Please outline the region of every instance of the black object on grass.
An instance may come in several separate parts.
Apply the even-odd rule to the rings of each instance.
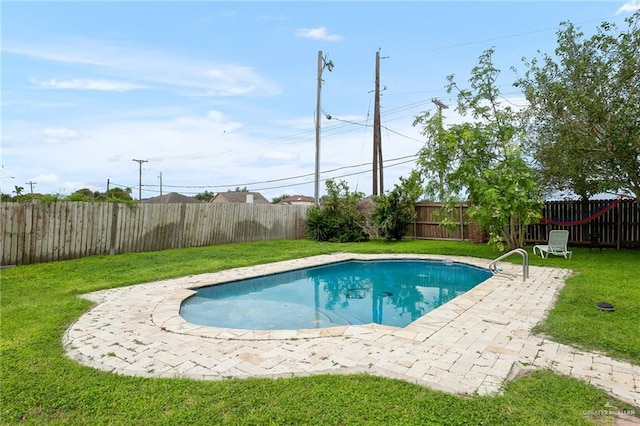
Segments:
[[[597,304],[598,309],[602,310],[600,311],[605,311],[610,312],[614,311],[614,306],[611,304],[606,302],[602,302]]]

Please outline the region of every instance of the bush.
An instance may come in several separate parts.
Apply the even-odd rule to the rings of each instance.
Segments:
[[[421,185],[422,181],[418,173],[414,171],[408,179],[400,178],[400,185],[395,185],[393,190],[388,193],[388,195],[375,196],[376,208],[371,215],[374,222],[383,236],[388,240],[401,240],[406,233],[407,228],[415,219],[415,203],[423,193]]]
[[[364,198],[363,194],[358,192],[350,192],[347,182],[341,181],[336,184],[332,179],[326,181],[327,195],[322,198],[321,206],[315,206],[309,209],[307,213],[306,230],[307,236],[311,239],[318,241],[345,242],[354,242],[369,241],[369,236],[363,227],[366,222],[365,216],[357,210],[358,202]]]

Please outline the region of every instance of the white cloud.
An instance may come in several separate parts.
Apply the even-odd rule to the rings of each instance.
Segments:
[[[295,35],[299,37],[308,38],[319,40],[330,41],[341,41],[345,38],[337,34],[328,34],[326,27],[319,27],[311,29],[299,29]]]
[[[185,91],[190,96],[230,96],[251,94],[264,95],[280,94],[281,89],[248,66],[226,63],[218,63],[187,56],[177,52],[154,50],[146,46],[115,44],[99,40],[77,39],[62,39],[46,41],[35,41],[27,43],[18,43],[3,39],[2,51],[49,61],[88,66],[94,71],[96,67],[104,74],[109,74],[115,78],[107,80],[72,80],[64,81],[52,80],[43,83],[53,88],[80,88],[96,90],[129,90],[156,85],[165,85]],[[117,78],[125,78],[125,82],[120,82]],[[127,82],[132,80],[141,83],[137,84]]]
[[[42,134],[46,137],[44,142],[51,144],[60,142],[63,140],[75,139],[79,138],[83,136],[80,132],[67,128],[48,128],[42,130]]]
[[[259,157],[258,161],[263,162],[274,163],[279,164],[287,162],[295,162],[299,161],[300,157],[298,153],[278,151],[269,151],[264,153]]]
[[[20,156],[29,160],[21,175],[16,175],[16,182],[36,181],[37,185],[33,190],[42,193],[71,193],[81,188],[104,191],[108,179],[113,186],[133,187],[136,198],[138,193],[139,165],[131,159],[149,160],[142,165],[143,197],[158,195],[161,172],[165,192],[174,191],[192,195],[207,190],[216,192],[243,186],[259,191],[268,199],[286,193],[313,195],[315,148],[313,134],[288,142],[283,146],[273,145],[269,134],[255,134],[247,124],[234,121],[220,111],[210,110],[193,115],[182,115],[176,118],[108,120],[84,127],[54,127],[38,130],[37,135],[64,141],[64,150],[59,143],[46,145],[33,143],[19,146]],[[322,174],[321,179],[333,177],[348,180],[350,188],[368,193],[371,182],[370,174],[352,175],[356,172],[370,169],[367,165],[348,169],[343,166],[370,162],[370,129],[354,126],[351,131],[334,134],[328,131],[322,137],[321,170],[340,169]],[[384,158],[388,160],[415,154],[422,144],[386,131],[383,136]],[[385,173],[385,181],[389,190],[399,175],[407,176],[413,164],[409,163],[390,168]],[[411,119],[404,123],[394,122],[392,128],[400,133],[418,138],[418,129],[411,126]],[[275,178],[279,179],[301,175],[296,179],[272,182]],[[15,157],[17,147],[8,153]],[[20,134],[15,134],[16,139],[23,139]],[[324,180],[319,187],[324,192]],[[291,120],[296,124],[303,118]]]
[[[145,86],[129,82],[108,80],[88,79],[79,79],[63,80],[51,79],[47,81],[41,81],[31,80],[33,83],[45,88],[56,89],[69,89],[86,90],[109,91],[121,92],[145,88]]]
[[[629,13],[631,14],[639,10],[640,10],[640,1],[638,0],[630,0],[625,3],[616,11],[616,15],[624,14]]]
[[[47,174],[43,174],[39,175],[31,180],[35,182],[35,184],[41,183],[39,184],[49,184],[56,183],[59,181],[59,177],[57,174],[53,173],[49,173]]]

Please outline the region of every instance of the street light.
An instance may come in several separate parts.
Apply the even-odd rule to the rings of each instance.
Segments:
[[[331,72],[334,66],[333,62],[331,60],[327,61],[327,58],[322,56],[322,51],[318,51],[317,94],[316,118],[315,122],[316,126],[316,139],[315,172],[314,195],[314,202],[315,206],[319,206],[319,192],[320,158],[320,138],[321,126],[320,122],[321,118],[321,97],[322,75],[324,68],[326,68]]]
[[[0,180],[5,179],[15,179],[15,177],[13,176],[0,176]],[[1,190],[1,184],[0,187],[0,194],[2,193]]]

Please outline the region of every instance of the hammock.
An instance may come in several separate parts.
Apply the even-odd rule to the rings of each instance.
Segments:
[[[589,213],[584,215],[580,219],[572,220],[552,218],[541,217],[541,222],[561,226],[570,226],[584,224],[601,215],[613,208],[622,200],[623,196],[619,196],[617,199],[611,200],[608,204]]]

